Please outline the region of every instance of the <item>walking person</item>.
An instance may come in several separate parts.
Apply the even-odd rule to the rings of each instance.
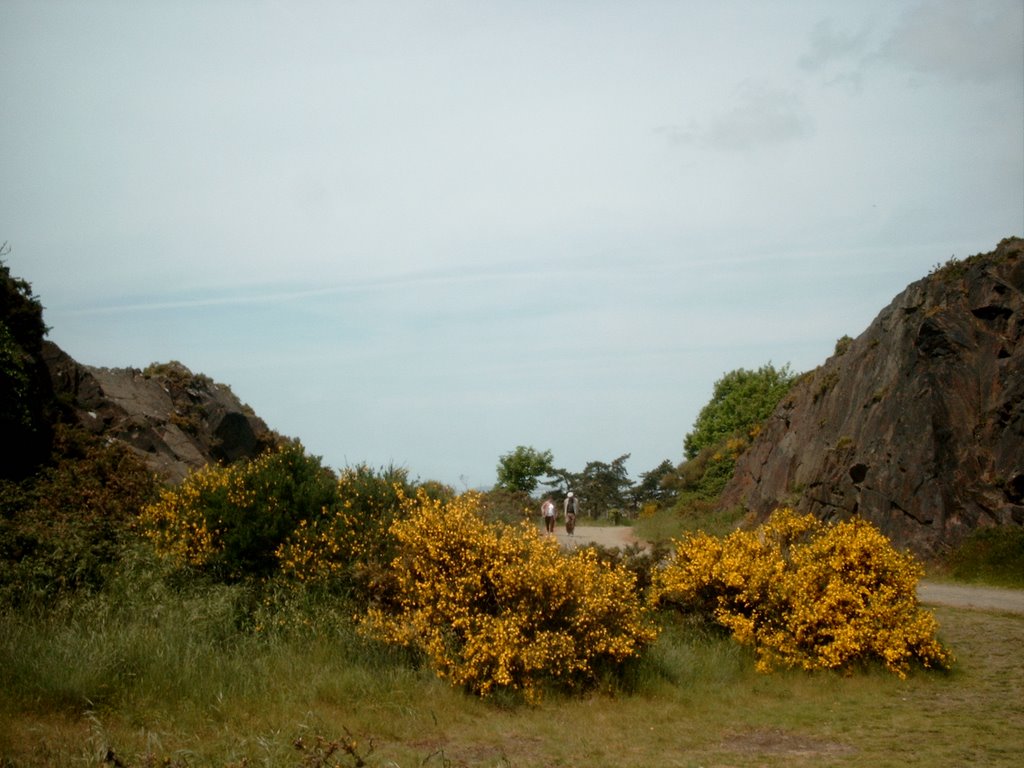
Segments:
[[[549,534],[554,534],[556,508],[553,502],[550,498],[546,498],[543,502],[541,508],[542,516],[544,520],[546,532]]]
[[[570,491],[567,496],[564,503],[564,507],[566,530],[570,536],[574,535],[575,523],[578,510],[578,500],[574,495],[574,493]]]

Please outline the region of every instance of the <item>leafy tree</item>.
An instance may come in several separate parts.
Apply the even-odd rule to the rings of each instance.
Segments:
[[[497,467],[497,487],[512,491],[523,491],[530,494],[536,489],[540,477],[553,472],[553,456],[550,450],[540,452],[532,447],[518,446],[515,450],[502,456]]]
[[[754,371],[741,368],[727,373],[715,383],[711,401],[704,406],[698,415],[693,430],[684,438],[684,454],[687,459],[694,459],[703,449],[712,447],[738,432],[745,432],[766,419],[789,390],[796,377],[791,371],[788,364],[778,370],[770,363]]]
[[[633,486],[632,493],[634,503],[638,507],[650,502],[656,503],[669,500],[674,494],[673,490],[665,485],[664,480],[673,474],[675,468],[669,459],[665,459],[658,466],[647,472],[641,473],[639,481]]]
[[[630,454],[624,454],[610,463],[595,461],[588,462],[581,474],[575,476],[575,484],[572,488],[582,501],[582,512],[592,517],[613,509],[624,509],[627,505],[631,485],[625,466]]]
[[[52,423],[58,419],[49,374],[42,356],[43,339],[47,331],[43,321],[43,308],[27,281],[12,276],[2,259],[10,250],[9,245],[0,243],[0,432],[9,446],[17,446],[0,465],[0,477],[18,479],[26,477],[39,467],[49,456],[53,436]]]

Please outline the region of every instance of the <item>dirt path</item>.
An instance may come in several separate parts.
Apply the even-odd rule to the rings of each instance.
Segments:
[[[920,582],[918,589],[918,598],[923,605],[938,605],[975,610],[991,611],[1024,615],[1024,590],[928,582]],[[556,528],[556,536],[563,547],[570,549],[591,543],[612,547],[624,547],[638,542],[630,526],[577,526],[574,536],[570,537],[565,533],[564,524]]]
[[[609,547],[624,547],[639,541],[633,534],[632,527],[628,526],[577,526],[573,537],[565,533],[564,523],[556,527],[556,536],[563,547],[567,549],[571,549],[593,543]]]
[[[918,596],[921,603],[927,605],[939,605],[977,610],[1019,614],[1024,615],[1024,590],[967,585],[924,582],[920,582],[918,588]]]

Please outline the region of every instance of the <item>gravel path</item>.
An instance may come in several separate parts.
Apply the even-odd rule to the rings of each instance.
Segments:
[[[1024,615],[1024,590],[930,582],[920,582],[918,589],[918,598],[923,605],[938,605],[975,610],[991,611]],[[591,543],[612,547],[624,547],[638,542],[630,526],[577,526],[574,537],[566,535],[563,523],[556,528],[556,536],[563,547],[570,549]]]
[[[939,605],[977,610],[1019,614],[1024,615],[1024,590],[944,583],[921,582],[918,586],[918,596],[921,603],[927,605]]]

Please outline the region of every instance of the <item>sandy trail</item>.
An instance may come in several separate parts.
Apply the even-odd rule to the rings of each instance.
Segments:
[[[945,583],[921,582],[918,587],[918,598],[923,605],[939,605],[974,610],[1019,614],[1024,615],[1024,590]],[[562,546],[568,549],[593,543],[610,547],[623,547],[639,542],[630,526],[576,526],[575,536],[568,536],[563,524],[557,527],[555,535]]]

